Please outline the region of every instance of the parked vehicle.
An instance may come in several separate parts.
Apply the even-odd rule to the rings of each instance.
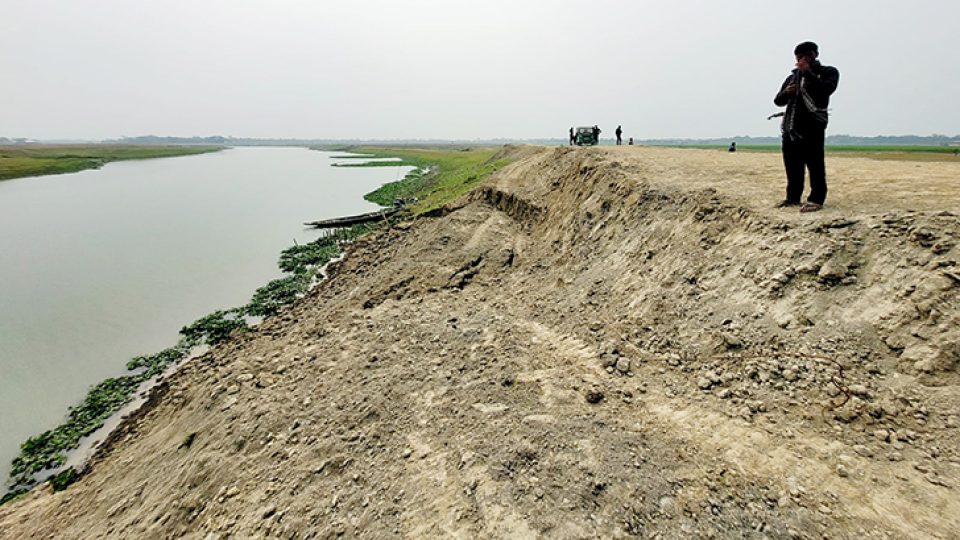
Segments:
[[[590,145],[595,145],[599,142],[596,136],[595,130],[593,126],[587,127],[577,127],[575,135],[575,144],[579,146]]]

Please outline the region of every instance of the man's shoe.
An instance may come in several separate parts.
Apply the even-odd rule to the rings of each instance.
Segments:
[[[796,206],[800,206],[801,203],[798,201],[791,201],[786,199],[777,203],[774,207],[777,208],[783,208]]]
[[[802,205],[799,212],[806,213],[819,211],[824,207],[820,204],[811,202],[807,202]]]

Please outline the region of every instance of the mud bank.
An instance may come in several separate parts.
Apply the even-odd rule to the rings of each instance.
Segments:
[[[833,159],[827,169],[835,182],[827,210],[810,216],[770,209],[782,192],[779,156],[642,148],[547,149],[523,147],[507,150],[517,160],[436,218],[422,219],[364,237],[309,296],[247,333],[220,344],[154,389],[147,405],[118,429],[77,482],[62,493],[41,489],[0,509],[0,536],[115,537],[147,536],[246,537],[584,537],[950,538],[960,527],[960,422],[957,239],[960,229],[955,163],[923,164]]]

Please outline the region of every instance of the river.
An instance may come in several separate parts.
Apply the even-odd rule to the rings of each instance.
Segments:
[[[5,479],[11,461],[26,438],[57,426],[64,418],[68,407],[81,401],[89,387],[106,378],[123,374],[128,358],[153,353],[177,343],[179,328],[214,310],[246,305],[255,289],[282,275],[276,264],[280,251],[296,242],[308,242],[318,235],[303,228],[303,222],[377,209],[361,197],[381,185],[402,177],[409,168],[331,168],[333,154],[300,148],[244,147],[203,155],[110,163],[97,171],[0,181],[0,475]]]

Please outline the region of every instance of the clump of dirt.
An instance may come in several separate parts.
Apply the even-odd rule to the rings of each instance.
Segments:
[[[186,365],[156,389],[148,406],[125,422],[76,483],[64,492],[37,491],[0,509],[0,537],[169,537],[485,537],[948,538],[960,529],[960,432],[958,379],[960,270],[956,267],[959,220],[950,197],[911,210],[891,204],[878,213],[873,181],[896,187],[888,162],[833,160],[830,175],[858,171],[825,211],[807,216],[768,208],[781,192],[778,156],[642,148],[511,148],[518,159],[440,217],[404,224],[360,240],[324,283],[298,304]],[[932,185],[945,174],[951,163],[924,163]],[[859,204],[856,193],[871,194],[869,203]]]

